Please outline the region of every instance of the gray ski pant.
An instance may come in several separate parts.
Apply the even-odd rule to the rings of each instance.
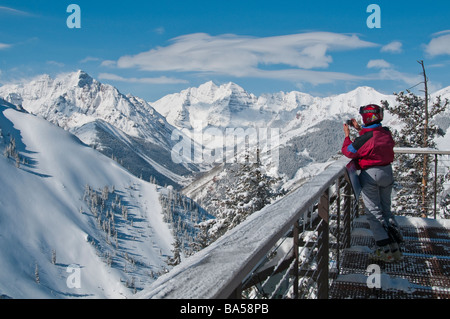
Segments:
[[[390,222],[396,224],[394,215],[391,210],[391,196],[394,180],[393,173],[391,165],[368,168],[367,170],[362,170],[359,177],[362,189],[361,193],[365,208],[366,215],[376,242],[378,246],[383,246],[392,243],[386,229]]]

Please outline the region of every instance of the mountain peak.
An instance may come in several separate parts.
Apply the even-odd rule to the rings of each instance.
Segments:
[[[192,94],[194,89],[195,90],[202,95],[214,95],[218,88],[219,88],[213,81],[209,81],[203,84],[202,84],[195,89],[195,88],[189,90],[189,94]]]
[[[222,86],[227,89],[230,90],[235,93],[239,92],[247,94],[247,91],[239,85],[233,82],[229,82],[223,85]]]
[[[40,82],[46,82],[50,84],[53,83],[60,83],[67,87],[79,87],[81,88],[87,85],[91,85],[95,81],[89,74],[82,70],[78,70],[78,71],[66,73],[62,73],[58,75],[54,78],[47,74],[40,76],[37,80]]]
[[[211,80],[209,81],[208,81],[204,83],[199,86],[199,90],[201,88],[213,89],[219,87]]]
[[[78,79],[77,86],[79,87],[83,87],[87,85],[91,85],[93,83],[93,79],[90,75],[85,72],[81,70],[78,70],[74,75],[75,78]]]
[[[200,85],[197,89],[197,91],[201,93],[208,92],[227,91],[233,93],[239,93],[239,92],[243,93],[247,93],[242,87],[237,84],[233,82],[230,82],[218,85],[216,84],[212,81],[208,81]]]
[[[351,92],[358,93],[379,93],[374,88],[367,86],[360,86],[349,92],[347,93],[353,93]]]

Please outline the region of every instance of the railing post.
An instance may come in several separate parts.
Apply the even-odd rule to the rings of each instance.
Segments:
[[[294,223],[293,232],[293,242],[294,264],[293,274],[294,278],[293,291],[293,299],[297,299],[299,295],[298,289],[299,281],[299,224],[298,220]]]
[[[232,293],[228,298],[229,299],[242,299],[242,285],[239,285]]]
[[[352,218],[351,214],[352,200],[352,191],[351,184],[346,180],[344,188],[344,208],[343,206],[344,214],[343,220],[344,222],[344,238],[343,242],[344,248],[349,248],[351,244],[351,222]]]
[[[438,176],[437,176],[438,158],[438,154],[435,154],[435,168],[434,185],[434,219],[436,219],[437,207],[437,180]]]
[[[318,214],[321,219],[320,225],[318,229],[318,277],[317,281],[318,287],[318,299],[328,299],[328,294],[329,266],[329,188],[327,188],[321,196],[319,202],[318,210]]]
[[[344,178],[340,177],[338,178],[337,187],[337,196],[336,201],[337,213],[336,211],[337,216],[337,220],[336,235],[335,233],[337,247],[336,252],[336,269],[340,270],[340,257],[341,245],[341,241],[343,234],[341,227],[341,184]]]

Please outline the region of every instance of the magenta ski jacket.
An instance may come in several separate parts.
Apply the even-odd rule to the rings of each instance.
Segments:
[[[356,159],[360,169],[365,169],[376,166],[384,166],[393,162],[394,158],[394,152],[393,150],[395,143],[388,128],[384,127],[380,124],[376,124],[367,127],[363,127],[359,134],[361,135],[353,141],[348,137],[345,138],[342,148],[342,152],[347,158]]]

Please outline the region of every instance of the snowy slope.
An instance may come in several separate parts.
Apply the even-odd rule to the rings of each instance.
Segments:
[[[13,159],[0,155],[0,270],[0,296],[16,298],[65,298],[72,297],[95,298],[121,298],[133,295],[133,289],[127,288],[133,282],[137,289],[166,271],[166,257],[171,255],[173,236],[169,227],[163,220],[157,186],[143,181],[130,174],[115,162],[82,143],[75,136],[44,120],[24,112],[19,112],[0,100],[0,149],[2,153],[13,136],[22,161],[17,168]],[[110,198],[118,197],[128,210],[127,219],[116,214],[117,243],[109,243],[106,234],[99,226],[84,198],[86,185],[97,191],[108,185]],[[80,288],[69,287],[67,283],[75,273],[75,269],[79,270]],[[56,254],[56,264],[51,263],[52,254]],[[40,283],[36,283],[36,266]]]

